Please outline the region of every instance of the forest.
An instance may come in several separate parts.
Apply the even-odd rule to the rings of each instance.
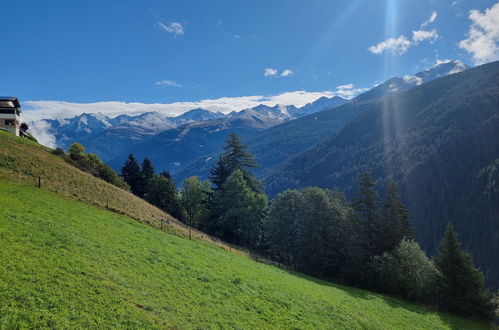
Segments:
[[[151,161],[146,158],[140,165],[133,153],[129,155],[121,170],[121,177],[135,195],[168,212],[188,225],[202,230],[229,243],[249,250],[286,268],[323,279],[389,294],[422,304],[434,306],[441,310],[465,316],[483,319],[493,319],[498,299],[485,287],[483,273],[474,265],[472,255],[464,250],[452,223],[448,223],[435,255],[431,258],[423,251],[415,237],[409,213],[403,202],[396,183],[390,182],[383,194],[379,194],[377,185],[369,172],[362,173],[357,179],[357,191],[355,196],[348,200],[340,190],[309,187],[299,190],[285,190],[270,201],[263,191],[261,182],[254,176],[252,169],[258,166],[237,134],[230,134],[215,166],[210,171],[210,180],[202,181],[196,176],[185,179],[181,187],[177,188],[170,174],[164,171],[157,174]]]

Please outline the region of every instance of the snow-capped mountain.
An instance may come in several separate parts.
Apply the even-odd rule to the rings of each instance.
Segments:
[[[393,77],[383,83],[376,86],[370,90],[358,96],[355,101],[358,102],[364,102],[371,101],[381,96],[406,91],[414,87],[441,77],[463,71],[470,67],[459,61],[455,60],[446,62],[439,63],[425,71],[417,73],[413,76],[407,75],[403,77]]]
[[[313,102],[309,103],[304,106],[300,108],[295,112],[295,117],[299,117],[307,115],[327,109],[336,107],[341,105],[349,101],[349,100],[343,98],[339,96],[335,96],[330,98],[324,96],[320,98]]]

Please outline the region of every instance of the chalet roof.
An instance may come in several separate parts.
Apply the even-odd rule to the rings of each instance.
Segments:
[[[13,103],[14,107],[19,108],[20,108],[20,104],[18,99],[17,97],[7,96],[0,96],[0,107],[4,107],[2,105],[2,103],[10,102],[9,101]]]

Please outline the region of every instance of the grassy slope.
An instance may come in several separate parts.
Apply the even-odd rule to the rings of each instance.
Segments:
[[[102,208],[108,207],[116,212],[147,223],[158,229],[161,225],[160,219],[167,219],[170,224],[165,230],[186,237],[188,229],[168,214],[132,194],[114,186],[78,169],[67,163],[61,158],[50,153],[51,149],[40,145],[26,139],[18,137],[0,130],[0,179],[5,179],[29,185],[36,186],[38,177],[41,177],[42,188],[79,201]],[[201,232],[193,231],[193,236],[219,246],[227,248],[222,242],[214,241],[208,236]]]
[[[35,327],[67,328],[71,327],[96,328],[124,327],[141,328],[220,328],[391,328],[395,329],[438,328],[485,328],[482,324],[471,322],[377,294],[327,283],[258,263],[199,241],[191,241],[156,230],[140,222],[36,188],[11,182],[0,180],[0,328]]]

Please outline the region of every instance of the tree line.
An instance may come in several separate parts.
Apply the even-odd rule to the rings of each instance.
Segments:
[[[358,195],[349,201],[341,191],[310,187],[300,190],[287,190],[276,196],[270,203],[263,191],[261,182],[252,174],[251,169],[257,165],[237,134],[230,134],[215,166],[210,170],[210,181],[201,181],[197,176],[185,179],[179,191],[168,171],[156,174],[150,159],[144,159],[141,166],[131,153],[123,166],[121,176],[133,193],[168,212],[185,223],[229,242],[252,250],[294,270],[324,279],[390,294],[412,301],[435,306],[442,310],[468,316],[489,319],[493,318],[496,305],[490,292],[485,288],[483,274],[473,263],[471,254],[463,250],[453,226],[449,223],[435,256],[431,260],[415,240],[408,211],[402,202],[396,183],[390,183],[383,197],[379,196],[376,190],[376,183],[367,171],[358,178]]]

